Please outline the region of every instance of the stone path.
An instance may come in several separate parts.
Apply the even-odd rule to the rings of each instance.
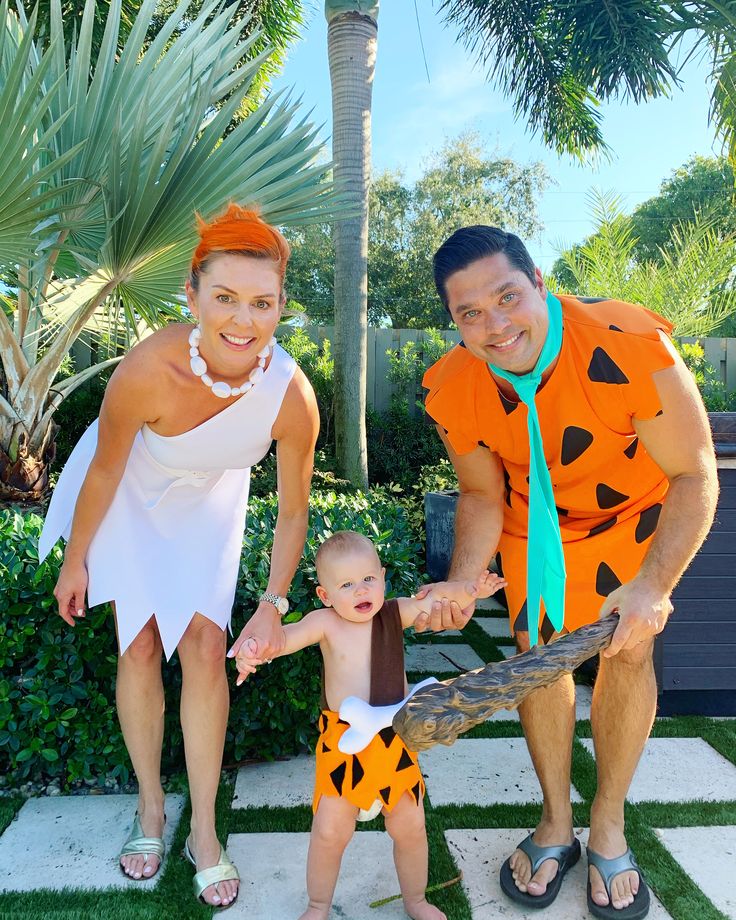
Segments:
[[[632,845],[656,892],[649,916],[654,920],[717,920],[724,917],[736,920],[736,896],[733,887],[736,854],[736,765],[708,743],[709,731],[736,734],[736,720],[701,722],[703,737],[653,737],[648,744],[631,788],[630,802],[638,817]],[[450,920],[535,917],[504,898],[498,883],[499,866],[531,828],[541,796],[524,741],[518,736],[517,713],[498,713],[470,738],[461,738],[451,749],[439,746],[419,756],[428,791],[427,810],[432,819],[431,855],[441,882],[462,872],[462,882],[441,902]],[[169,855],[156,879],[139,884],[126,880],[117,869],[117,853],[129,830],[135,808],[134,795],[36,798],[25,802],[0,837],[0,917],[22,917],[30,902],[27,893],[51,890],[59,892],[43,917],[102,917],[98,907],[74,907],[81,892],[105,893],[105,903],[116,906],[115,918],[137,918],[145,903],[162,904],[144,917],[209,916],[192,901],[187,867]],[[296,920],[304,904],[304,876],[308,838],[307,807],[311,805],[314,757],[305,755],[287,761],[243,767],[238,771],[225,823],[229,823],[228,850],[243,874],[242,895],[227,917],[254,920]],[[405,916],[399,900],[374,908],[371,902],[399,893],[388,836],[373,825],[355,834],[346,852],[332,916],[349,920],[396,920]],[[555,905],[543,913],[545,920],[583,920],[588,917],[585,901],[585,858],[571,872]],[[581,813],[587,815],[594,762],[591,738],[579,738],[571,794]],[[186,802],[183,795],[167,796],[167,846],[181,847],[185,830],[180,824]],[[478,655],[464,642],[436,641],[411,647],[446,655],[466,668]],[[577,686],[577,718],[587,721],[590,713],[590,688]],[[425,651],[415,656],[414,664],[431,665],[433,658]],[[680,894],[687,888],[696,900],[681,903]],[[575,829],[584,845],[588,829]],[[692,724],[675,720],[662,725]],[[584,721],[581,734],[590,734]]]

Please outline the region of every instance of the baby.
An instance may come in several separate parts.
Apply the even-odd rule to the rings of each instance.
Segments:
[[[413,598],[385,599],[384,571],[371,540],[357,533],[343,530],[322,542],[315,559],[318,580],[317,595],[325,606],[284,627],[285,641],[282,656],[319,642],[324,664],[324,679],[320,735],[316,749],[316,778],[313,805],[314,814],[307,864],[308,907],[299,920],[327,920],[344,850],[354,833],[356,819],[383,812],[386,828],[394,843],[394,858],[405,909],[413,920],[446,920],[444,913],[427,902],[428,852],[423,805],[424,784],[415,753],[408,750],[392,728],[385,728],[358,754],[342,754],[337,744],[348,726],[337,714],[343,699],[354,695],[375,705],[395,704],[407,695],[402,630],[412,625],[420,612],[429,611],[434,600],[447,598],[465,608],[476,598],[487,597],[506,584],[498,576],[485,572],[473,583],[448,582],[434,586],[430,594],[420,601]],[[240,684],[260,662],[253,639],[242,646],[237,658]]]

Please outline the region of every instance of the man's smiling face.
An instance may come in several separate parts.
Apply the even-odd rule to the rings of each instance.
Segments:
[[[444,283],[449,310],[469,351],[484,361],[515,374],[527,373],[533,369],[544,345],[549,323],[545,288],[539,268],[535,270],[535,283],[522,271],[513,266],[503,252],[472,261],[468,266],[449,275]]]

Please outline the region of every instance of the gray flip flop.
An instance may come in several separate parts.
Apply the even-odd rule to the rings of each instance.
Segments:
[[[518,846],[529,858],[533,876],[545,860],[554,859],[558,864],[558,871],[554,878],[550,881],[544,894],[536,896],[521,891],[516,885],[510,863],[510,856],[503,864],[500,874],[500,883],[503,891],[511,899],[524,906],[539,909],[549,906],[557,898],[565,873],[579,861],[581,853],[580,843],[577,837],[568,845],[542,847],[533,842],[533,831]]]
[[[594,866],[600,874],[609,898],[609,904],[605,906],[597,905],[592,898],[590,878],[587,885],[587,900],[589,911],[595,916],[604,920],[641,920],[647,915],[650,905],[650,894],[645,881],[630,848],[622,856],[611,859],[606,859],[599,854],[587,847],[587,857],[589,866]],[[637,871],[640,881],[640,886],[632,904],[627,907],[618,909],[612,905],[611,888],[611,883],[616,876],[631,870]]]

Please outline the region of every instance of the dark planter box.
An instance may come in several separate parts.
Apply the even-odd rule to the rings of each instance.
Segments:
[[[454,523],[458,492],[453,490],[426,493],[424,498],[426,546],[426,570],[431,581],[442,581],[446,579],[454,546]]]
[[[736,715],[736,413],[710,413],[719,467],[720,494],[714,527],[673,594],[674,612],[666,629],[655,643],[655,666],[659,691],[659,714]],[[433,581],[445,579],[454,546],[454,519],[458,492],[429,492],[425,497],[426,557],[427,572]]]

